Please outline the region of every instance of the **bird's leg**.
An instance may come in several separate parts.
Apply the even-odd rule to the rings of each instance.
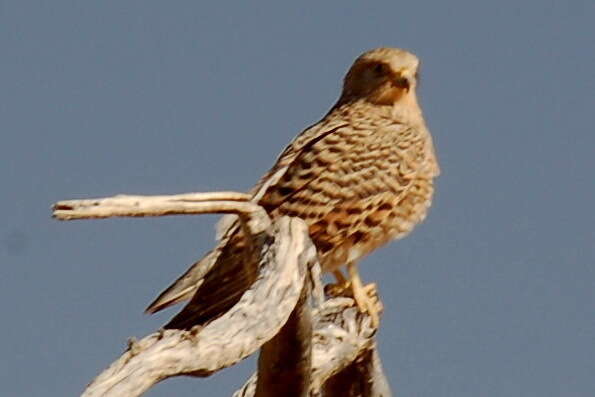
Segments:
[[[333,271],[333,275],[334,275],[336,279],[338,284],[344,284],[348,282],[347,280],[341,271],[342,270],[336,269],[338,270]]]
[[[379,324],[379,316],[383,309],[382,305],[378,298],[375,284],[369,284],[364,286],[358,272],[357,266],[355,262],[348,262],[347,266],[351,287],[354,299],[360,311],[364,313],[368,313],[370,315],[373,327],[377,328]]]
[[[378,298],[376,288],[376,284],[372,283],[363,285],[357,269],[356,262],[348,262],[347,267],[349,276],[348,280],[339,269],[332,272],[338,283],[325,285],[325,293],[330,296],[334,297],[341,296],[348,296],[354,299],[359,310],[363,313],[368,313],[371,318],[373,327],[376,328],[379,324],[379,314],[383,309],[382,304]]]
[[[341,270],[337,269],[332,272],[337,282],[332,284],[327,284],[325,287],[325,293],[330,296],[344,296],[350,294],[351,284],[345,277],[341,271]]]

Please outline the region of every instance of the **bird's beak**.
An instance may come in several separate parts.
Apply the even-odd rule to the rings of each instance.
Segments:
[[[394,85],[407,91],[409,91],[409,90],[411,86],[411,78],[410,73],[406,70],[402,70],[394,74],[393,79],[393,85]]]

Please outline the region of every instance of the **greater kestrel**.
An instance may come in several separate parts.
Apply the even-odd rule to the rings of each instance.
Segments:
[[[419,61],[412,53],[397,48],[379,48],[364,53],[357,58],[345,77],[342,93],[338,101],[320,121],[302,132],[284,150],[273,167],[251,191],[253,200],[263,206],[273,219],[284,215],[300,217],[306,222],[324,271],[334,273],[340,283],[349,283],[360,310],[369,312],[375,325],[379,323],[377,309],[363,288],[356,267],[358,260],[383,244],[406,235],[425,217],[432,200],[434,179],[439,171],[431,136],[426,126],[416,95]],[[246,245],[241,228],[227,221],[218,247],[194,265],[146,309],[152,313],[189,298],[191,302],[167,324],[167,328],[187,328],[210,321],[231,307],[254,279],[254,275],[246,271],[244,249]],[[215,254],[217,263],[208,273],[201,272],[201,263]],[[348,270],[348,282],[339,268],[345,264]]]

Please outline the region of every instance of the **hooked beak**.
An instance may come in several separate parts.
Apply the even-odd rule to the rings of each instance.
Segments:
[[[394,74],[392,81],[393,85],[399,88],[401,88],[407,91],[409,91],[411,84],[410,76],[407,70],[402,70]]]

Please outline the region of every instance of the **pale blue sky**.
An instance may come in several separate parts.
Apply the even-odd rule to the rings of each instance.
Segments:
[[[89,380],[121,353],[129,336],[142,337],[164,323],[175,311],[148,317],[141,312],[157,293],[212,245],[214,217],[109,220],[62,223],[50,219],[50,205],[58,199],[105,196],[120,193],[154,194],[250,188],[295,134],[323,115],[337,98],[343,74],[359,52],[382,45],[409,48],[423,60],[421,99],[442,166],[435,204],[427,220],[414,234],[371,255],[361,266],[364,280],[377,281],[386,307],[378,342],[390,384],[399,396],[590,397],[595,395],[595,136],[595,4],[592,0],[560,2],[544,1],[291,2],[101,1],[0,1],[0,180],[3,184],[0,231],[0,311],[4,325],[0,334],[0,394],[8,396],[76,396]],[[207,380],[183,378],[164,382],[147,395],[226,396],[243,382],[255,365],[249,361]]]

